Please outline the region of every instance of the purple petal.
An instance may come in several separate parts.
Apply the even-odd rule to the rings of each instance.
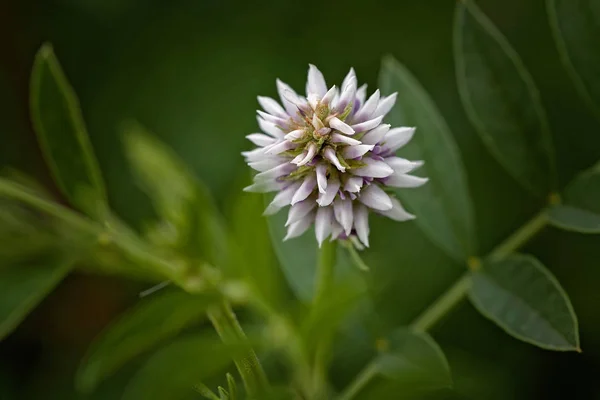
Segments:
[[[317,151],[317,147],[314,143],[310,143],[308,146],[306,153],[306,156],[298,162],[295,163],[296,165],[301,166],[306,164],[310,162],[314,157]],[[292,162],[296,160],[295,158]]]
[[[369,235],[368,210],[364,205],[360,204],[356,204],[354,208],[354,227],[358,237],[364,246],[369,247],[369,243],[368,239]]]
[[[295,93],[291,87],[285,83],[278,79],[277,79],[276,83],[277,85],[278,93],[280,97],[282,103],[285,109],[287,114],[294,119],[299,120],[297,106],[292,102],[286,99],[285,95],[287,91],[292,92],[295,96]]]
[[[253,169],[260,172],[264,172],[274,168],[280,165],[288,162],[284,159],[280,157],[269,157],[258,161],[247,163]]]
[[[414,134],[416,128],[412,127],[401,127],[392,129],[388,132],[384,138],[384,143],[383,148],[390,151],[394,152],[409,142],[412,138]]]
[[[356,132],[362,132],[370,130],[378,126],[381,122],[383,118],[384,117],[380,116],[373,119],[354,125],[352,125],[352,127],[355,131]]]
[[[327,187],[325,193],[319,195],[319,197],[317,201],[320,206],[323,207],[330,205],[333,201],[337,194],[341,184],[338,178],[335,175],[329,178]]]
[[[383,191],[379,186],[375,184],[371,184],[366,188],[362,191],[359,197],[359,201],[367,206],[376,210],[384,211],[389,210],[393,207],[391,200],[388,194]]]
[[[394,171],[388,164],[383,161],[376,160],[366,157],[361,160],[366,164],[366,166],[351,170],[354,175],[358,176],[374,178],[384,178],[390,176]]]
[[[362,177],[354,176],[350,176],[352,177],[348,178],[345,184],[343,189],[348,192],[353,193],[359,193],[363,185],[364,181]]]
[[[344,172],[345,172],[345,167],[342,166],[336,155],[334,150],[330,147],[326,147],[323,153],[323,157],[327,160],[331,162],[339,171]]]
[[[317,205],[316,201],[312,198],[302,201],[291,206],[288,214],[288,218],[285,224],[286,227],[298,221],[303,218],[311,212]]]
[[[281,142],[271,146],[267,149],[265,149],[265,154],[268,155],[276,155],[289,150],[293,149],[297,147],[297,143],[296,145],[295,143],[285,140]]]
[[[384,211],[378,211],[378,213],[396,221],[401,221],[399,222],[415,219],[414,215],[409,213],[404,209],[399,201],[395,198],[391,198],[392,204],[393,204],[392,209]]]
[[[336,117],[334,117],[328,120],[329,124],[330,127],[343,133],[348,135],[352,135],[355,133],[354,129]]]
[[[262,108],[268,113],[279,117],[285,119],[289,118],[289,116],[277,101],[269,97],[258,96],[258,101]]]
[[[360,141],[338,133],[333,133],[331,136],[331,141],[335,143],[344,143],[350,145],[357,145],[361,144],[361,141]]]
[[[314,219],[314,214],[316,213],[311,213],[311,214],[293,224],[288,227],[287,234],[283,240],[285,241],[289,239],[297,237],[303,234],[311,226]]]
[[[352,229],[353,221],[353,208],[352,201],[348,198],[344,200],[339,198],[334,201],[333,205],[335,217],[337,221],[341,224],[345,231],[346,235],[349,235]]]
[[[381,142],[384,137],[389,130],[391,125],[387,124],[383,124],[368,132],[361,139],[362,143],[367,144],[376,145]]]
[[[285,133],[277,127],[274,123],[270,122],[267,121],[257,116],[257,120],[261,130],[265,133],[277,138],[283,139],[285,135]]]
[[[256,182],[253,184],[244,188],[243,191],[247,192],[260,193],[266,193],[274,191],[279,191],[284,187],[285,183],[277,181],[273,179],[274,180],[267,180]]]
[[[317,184],[315,175],[310,175],[305,178],[301,185],[293,196],[291,204],[293,205],[297,203],[306,199],[313,191]]]
[[[327,171],[327,166],[324,164],[318,164],[316,167],[316,173],[318,188],[320,193],[325,193],[327,186],[327,179],[326,175]]]
[[[393,169],[395,173],[401,174],[405,174],[410,172],[422,166],[425,163],[422,161],[411,161],[403,158],[397,157],[387,157],[384,161]]]
[[[354,121],[361,122],[368,120],[372,115],[376,109],[379,102],[380,96],[380,92],[378,88],[364,104],[361,108],[355,115],[353,119]]]
[[[374,147],[373,145],[369,145],[361,144],[362,145],[348,146],[342,149],[342,156],[346,159],[352,159],[356,158],[361,157],[369,151],[373,149]]]
[[[318,94],[319,98],[323,98],[327,92],[327,88],[325,80],[323,75],[319,69],[313,65],[309,63],[309,69],[306,90],[307,98],[310,93]]]
[[[390,95],[381,99],[378,104],[372,116],[374,117],[379,116],[384,116],[391,111],[391,110],[395,104],[397,97],[397,93],[394,93]]]
[[[279,192],[273,199],[264,211],[263,215],[266,216],[272,215],[276,213],[282,208],[290,204],[294,194],[300,186],[302,182],[295,182]]]
[[[423,185],[428,182],[428,178],[424,178],[410,175],[400,174],[393,174],[385,180],[385,185],[394,187],[405,188],[412,188],[419,187]]]
[[[272,144],[275,143],[276,139],[267,135],[259,133],[255,133],[248,135],[245,137],[249,140],[254,144],[261,147],[267,146]]]
[[[297,168],[295,165],[289,163],[285,163],[264,172],[257,174],[254,178],[255,182],[259,182],[267,180],[279,178],[279,177],[288,175]]]
[[[330,235],[332,231],[333,213],[332,207],[319,207],[316,214],[315,221],[315,231],[316,237],[320,247],[323,241]]]
[[[323,104],[329,106],[332,102],[338,92],[338,91],[335,85],[328,91],[321,100],[321,104]]]

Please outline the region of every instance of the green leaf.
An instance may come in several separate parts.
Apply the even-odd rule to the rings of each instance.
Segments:
[[[475,307],[485,316],[493,321],[511,335],[524,341],[546,349],[562,351],[580,351],[577,319],[568,297],[554,276],[535,258],[525,255],[512,255],[503,260],[485,262],[481,270],[474,273],[470,294],[470,298]]]
[[[237,384],[234,377],[229,373],[227,373],[226,376],[228,384],[228,392],[231,399],[232,400],[237,400],[238,398],[237,392],[238,394]]]
[[[404,329],[398,329],[388,336],[388,349],[377,357],[376,363],[379,373],[389,379],[393,380],[393,387],[404,393],[422,393],[451,387],[453,383],[448,363],[441,349],[430,336],[425,333],[417,333]]]
[[[597,116],[600,117],[600,59],[600,52],[598,48],[598,37],[600,37],[600,6],[595,0],[547,0],[547,7],[549,20],[561,59],[564,64],[576,87],[584,99],[595,111]]]
[[[554,207],[549,210],[548,217],[551,224],[562,229],[583,233],[600,233],[600,162],[591,168],[583,172],[570,182],[566,188],[564,194],[564,205],[559,205]]]
[[[103,220],[108,209],[106,193],[101,173],[87,133],[78,100],[49,44],[44,44],[35,56],[31,80],[31,112],[33,124],[44,154],[58,186],[73,206],[96,219]]]
[[[188,394],[192,393],[194,384],[215,374],[230,364],[232,355],[237,353],[237,349],[224,345],[217,337],[209,336],[187,336],[174,342],[157,351],[135,375],[127,386],[122,400],[159,400],[170,399],[175,400],[189,398]]]
[[[384,92],[400,92],[396,105],[389,114],[389,122],[393,125],[417,126],[417,132],[412,141],[401,150],[401,157],[417,160],[424,160],[425,164],[421,169],[423,176],[430,178],[429,182],[421,188],[410,190],[397,190],[398,196],[418,217],[415,221],[427,236],[449,255],[458,261],[463,261],[477,252],[477,248],[474,221],[474,214],[466,177],[459,150],[445,121],[429,96],[413,75],[401,64],[391,57],[386,57],[383,62],[380,78],[380,86]]]
[[[79,391],[90,392],[95,389],[100,382],[112,374],[130,360],[154,347],[163,340],[174,336],[186,327],[202,319],[207,309],[216,299],[207,295],[191,295],[181,291],[175,291],[162,294],[155,294],[151,297],[143,300],[106,329],[90,348],[86,357],[79,369],[76,380]]]
[[[207,189],[194,177],[173,151],[148,134],[139,124],[130,123],[125,126],[124,137],[127,155],[140,183],[150,197],[158,214],[163,219],[159,223],[160,227],[166,227],[173,230],[173,242],[158,243],[169,247],[191,258],[209,262],[214,266],[224,267],[227,262],[227,237],[224,225]]]
[[[0,341],[14,330],[23,320],[66,276],[73,266],[73,260],[68,257],[50,254],[29,261],[11,265],[0,265]]]
[[[539,94],[533,80],[518,55],[502,34],[471,0],[465,0],[457,5],[454,26],[454,49],[457,80],[460,96],[468,116],[490,151],[509,173],[526,188],[535,194],[546,195],[554,188],[556,177],[552,139],[545,113],[541,103]]]

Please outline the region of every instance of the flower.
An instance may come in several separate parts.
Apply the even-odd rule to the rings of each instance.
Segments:
[[[287,234],[284,240],[300,236],[314,224],[319,247],[325,239],[350,239],[357,245],[369,246],[369,209],[400,222],[416,218],[406,211],[395,197],[384,188],[411,188],[423,185],[428,179],[407,174],[422,165],[423,161],[411,161],[395,156],[396,151],[410,141],[415,131],[412,127],[391,128],[389,124],[382,124],[382,120],[395,104],[397,93],[384,97],[377,90],[366,100],[366,84],[357,89],[357,78],[352,68],[345,78],[339,91],[335,85],[328,89],[323,74],[313,65],[309,65],[306,97],[299,95],[289,86],[277,79],[277,86],[282,105],[272,98],[258,96],[258,101],[263,110],[259,110],[257,119],[262,133],[254,133],[246,136],[258,148],[242,153],[248,165],[258,172],[252,185],[243,190],[251,192],[278,192],[265,211],[265,215],[271,215],[291,204],[286,224]]]

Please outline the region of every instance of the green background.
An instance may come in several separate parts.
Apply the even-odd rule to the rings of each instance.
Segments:
[[[121,122],[135,118],[172,147],[210,188],[222,210],[226,211],[249,174],[239,153],[252,146],[243,137],[256,131],[256,95],[274,96],[277,76],[299,90],[304,86],[308,62],[318,65],[330,84],[339,83],[351,65],[356,69],[359,80],[375,90],[381,58],[389,53],[405,64],[428,90],[450,126],[462,154],[475,207],[480,247],[483,255],[537,211],[544,200],[531,197],[497,163],[483,145],[463,111],[456,88],[451,35],[455,2],[434,0],[317,2],[275,1],[201,1],[100,0],[6,1],[0,3],[0,164],[25,170],[53,188],[28,118],[28,79],[34,55],[42,42],[50,41],[80,99],[83,113],[107,186],[111,205],[121,217],[137,227],[153,215],[149,201],[133,183],[118,132]],[[465,303],[431,332],[447,354],[458,392],[465,399],[600,399],[600,314],[596,311],[600,300],[599,238],[547,229],[527,246],[559,279],[572,301],[579,318],[583,353],[552,353],[514,340]],[[73,273],[0,347],[0,399],[78,399],[73,387],[73,373],[89,342],[106,324],[136,299],[144,285],[115,278]],[[542,0],[488,0],[477,2],[515,47],[540,89],[554,138],[561,186],[597,160],[600,149],[600,127],[575,90],[558,58]],[[369,282],[381,326],[390,327],[406,324],[460,275],[464,267],[453,262],[429,241],[413,224],[372,218],[372,247],[363,256],[372,269]],[[342,386],[356,373],[362,362],[358,349],[334,368],[334,381]],[[116,398],[126,370],[107,383],[95,398]],[[358,331],[347,343],[349,350],[357,349]]]

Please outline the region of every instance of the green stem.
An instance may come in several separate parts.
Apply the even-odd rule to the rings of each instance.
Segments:
[[[353,244],[349,241],[345,246],[357,268],[363,271],[369,271],[370,269],[366,263],[361,258]]]
[[[356,397],[360,392],[372,379],[376,377],[379,372],[377,364],[373,361],[362,370],[348,387],[338,398],[338,400],[350,400]]]
[[[430,329],[451,310],[465,298],[468,293],[471,282],[471,271],[464,274],[411,324],[411,328],[416,331],[426,331]],[[545,227],[547,223],[547,219],[546,208],[536,215],[490,252],[487,258],[496,260],[508,256],[522,246]],[[373,362],[365,367],[358,375],[338,400],[349,400],[355,397],[377,374],[377,365]]]
[[[236,316],[229,303],[224,302],[220,305],[212,309],[208,312],[208,316],[217,332],[225,344],[238,345],[241,343],[247,343],[247,338]],[[235,364],[239,372],[246,389],[249,395],[256,395],[265,392],[268,385],[268,381],[266,375],[254,350],[250,349],[243,355],[234,359]]]

